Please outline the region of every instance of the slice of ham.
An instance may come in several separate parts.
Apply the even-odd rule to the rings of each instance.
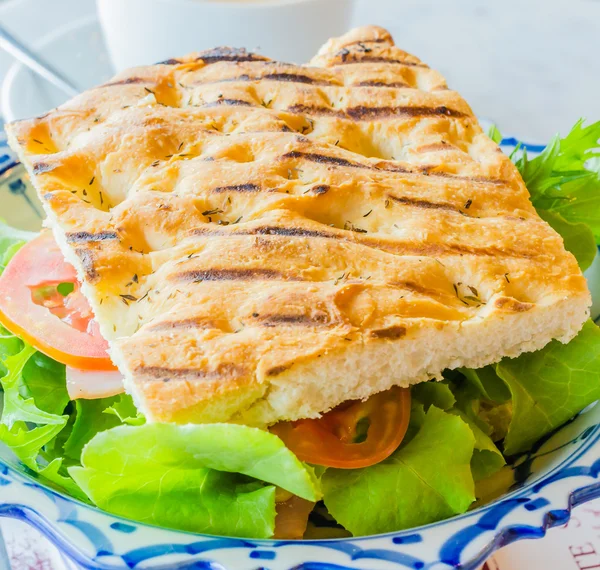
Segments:
[[[79,399],[96,399],[103,398],[119,394],[124,392],[123,377],[119,371],[104,371],[82,370],[73,368],[66,366],[66,376],[67,390],[69,395],[72,400]]]

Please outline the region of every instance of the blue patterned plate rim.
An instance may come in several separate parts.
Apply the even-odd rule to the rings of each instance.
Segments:
[[[383,538],[420,532],[446,524],[449,520],[458,521],[478,515],[493,508],[503,501],[516,499],[526,494],[530,488],[539,488],[544,481],[551,479],[555,474],[574,462],[587,452],[596,443],[600,440],[600,423],[586,433],[586,443],[536,480],[528,483],[524,487],[519,487],[477,508],[450,518],[404,530],[350,538],[354,542],[364,540],[371,540],[374,536]],[[136,521],[125,517],[104,511],[92,505],[87,504],[73,497],[39,483],[34,476],[29,476],[0,459],[0,468],[4,467],[36,486],[41,488],[63,499],[77,504],[93,511],[105,513],[112,518],[119,519],[125,522],[152,528],[164,529],[164,527]],[[537,442],[533,449],[521,456],[524,463],[530,457],[534,456],[538,448],[566,425],[564,424]],[[255,539],[231,538],[230,540],[250,541],[255,543],[268,544],[275,547],[279,544],[284,544],[291,541],[272,539]],[[339,542],[349,540],[349,538],[315,539],[294,540],[292,544],[309,544],[329,542]],[[222,538],[222,536],[171,529],[167,529],[191,536],[199,537]],[[598,474],[600,474],[600,455],[598,461]],[[597,495],[600,497],[600,487]]]
[[[461,563],[457,558],[455,567],[464,570],[473,570],[481,564],[497,549],[517,540],[528,538],[542,538],[548,529],[568,522],[572,510],[575,506],[600,497],[600,482],[582,486],[569,492],[567,508],[544,511],[543,523],[539,527],[512,525],[498,529],[504,516],[530,499],[519,500],[520,497],[539,489],[555,481],[555,476],[574,462],[600,440],[600,424],[585,434],[586,444],[542,476],[539,480],[472,511],[450,519],[406,530],[366,537],[320,540],[284,541],[231,538],[175,531],[180,535],[209,539],[205,549],[199,549],[196,554],[224,548],[247,548],[260,553],[260,548],[279,548],[289,546],[310,546],[343,551],[353,559],[376,557],[416,570],[430,568],[435,564],[449,563],[441,560],[426,565],[411,557],[386,558],[384,551],[363,550],[350,544],[344,549],[344,543],[355,543],[368,540],[390,538],[394,544],[407,544],[420,541],[419,533],[467,518],[491,514],[486,530],[498,530],[476,555]],[[100,562],[89,557],[54,529],[51,522],[28,506],[15,504],[0,506],[0,516],[15,516],[31,524],[56,544],[77,563],[87,568],[112,570],[122,567]],[[0,474],[8,475],[11,471],[20,479],[27,481],[24,485],[41,490],[45,495],[53,495],[64,501],[85,507],[117,521],[123,521],[122,528],[135,526],[158,528],[104,512],[31,481],[18,470],[0,461]],[[137,548],[119,555],[131,569],[146,560],[172,553],[187,546],[178,544],[153,544],[152,548]],[[153,566],[154,569],[224,570],[224,566],[207,561],[196,561],[179,565]],[[459,556],[461,551],[469,545],[470,536],[460,538],[462,533],[472,527],[463,527],[451,535],[442,548],[448,548]],[[355,570],[350,566],[315,562],[298,564],[289,570]],[[580,467],[561,478],[585,475],[597,478],[600,471],[600,457],[590,467]],[[97,557],[114,555],[110,552],[98,553]],[[268,570],[261,566],[255,570]]]

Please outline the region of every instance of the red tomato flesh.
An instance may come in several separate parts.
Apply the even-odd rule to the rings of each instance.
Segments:
[[[50,232],[43,232],[40,236],[23,246],[11,260],[0,278],[0,323],[11,332],[19,336],[38,350],[61,363],[83,370],[115,370],[107,352],[108,345],[100,333],[89,304],[80,292],[75,269],[64,258]],[[65,283],[73,284],[73,290],[65,296],[58,291],[58,286]]]
[[[380,462],[388,457],[398,448],[407,431],[411,406],[410,389],[394,387],[389,390],[374,395],[365,401],[349,401],[335,408],[318,419],[305,419],[292,422],[281,422],[271,427],[270,431],[281,438],[289,449],[301,460],[311,464],[346,469],[363,468]],[[363,424],[368,422],[368,430],[363,441],[355,442]]]

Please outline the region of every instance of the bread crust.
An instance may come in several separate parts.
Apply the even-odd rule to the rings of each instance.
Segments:
[[[365,26],[328,42],[306,67],[279,63],[242,50],[222,48],[124,72],[106,84],[86,92],[43,117],[8,125],[9,141],[26,166],[44,204],[50,225],[67,259],[75,265],[114,360],[126,377],[126,386],[149,421],[178,422],[236,421],[259,425],[319,415],[347,399],[362,398],[395,385],[405,386],[438,377],[445,368],[478,367],[542,347],[552,339],[571,340],[588,317],[591,300],[583,275],[559,235],[537,216],[518,170],[484,133],[466,102],[446,85],[444,78],[415,57],[397,48],[386,30]]]

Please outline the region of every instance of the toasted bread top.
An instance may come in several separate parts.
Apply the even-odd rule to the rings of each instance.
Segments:
[[[590,298],[583,275],[559,236],[536,213],[520,175],[511,162],[483,132],[467,103],[433,69],[395,46],[389,34],[379,27],[364,27],[328,42],[306,67],[277,62],[243,50],[221,48],[127,71],[42,117],[9,125],[10,141],[28,169],[46,209],[49,223],[66,256],[76,266],[114,360],[126,377],[126,387],[150,421],[188,422],[239,421],[259,425],[318,415],[345,400],[365,397],[394,385],[405,386],[440,376],[444,368],[477,367],[544,346],[553,338],[568,342],[587,319]]]

